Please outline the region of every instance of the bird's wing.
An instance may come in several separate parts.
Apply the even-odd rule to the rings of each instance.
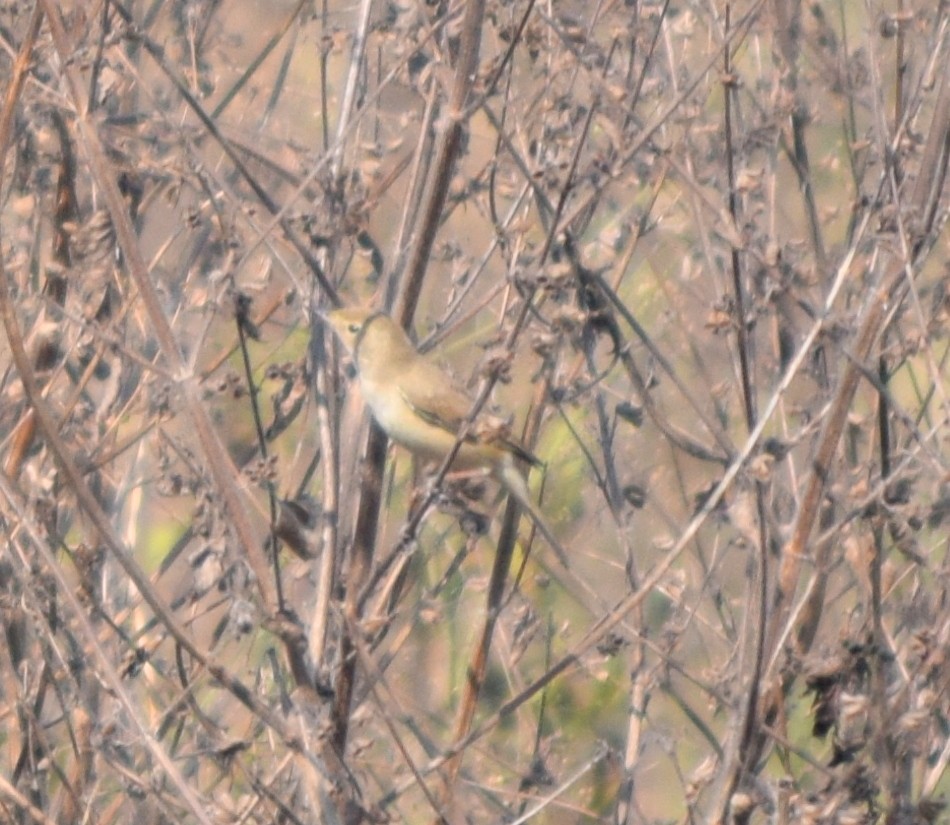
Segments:
[[[406,380],[400,382],[403,397],[418,415],[433,426],[438,426],[454,435],[458,433],[471,412],[474,400],[461,390],[449,375],[435,364],[423,358],[415,360],[405,376]],[[493,428],[478,426],[478,421],[486,418],[480,415],[466,438],[466,442],[488,441],[533,465],[541,465],[541,461],[516,441],[499,433],[497,437],[487,438],[481,434]]]
[[[458,431],[471,410],[473,402],[456,384],[448,374],[435,364],[423,358],[416,358],[399,383],[404,399],[419,415],[432,424],[453,433]]]

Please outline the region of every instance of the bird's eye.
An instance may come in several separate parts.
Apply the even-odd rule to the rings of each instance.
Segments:
[[[348,330],[352,333],[356,334],[360,332],[361,326],[356,323],[352,323],[348,325]]]

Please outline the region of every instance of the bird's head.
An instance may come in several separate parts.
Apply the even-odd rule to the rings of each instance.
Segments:
[[[324,318],[349,352],[361,374],[373,374],[379,370],[400,369],[417,356],[415,349],[402,328],[386,314],[362,308],[344,308],[331,311]]]
[[[351,355],[355,354],[360,339],[363,335],[367,321],[374,316],[374,312],[360,307],[334,309],[323,317]]]

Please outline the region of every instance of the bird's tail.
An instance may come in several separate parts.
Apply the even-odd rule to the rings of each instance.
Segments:
[[[512,461],[506,461],[498,468],[497,477],[508,492],[529,516],[557,556],[564,568],[569,570],[570,566],[567,553],[554,535],[546,520],[533,501],[525,479]]]

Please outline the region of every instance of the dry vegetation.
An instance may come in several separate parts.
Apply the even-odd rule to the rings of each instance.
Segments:
[[[946,171],[950,145],[949,6],[936,0],[798,3],[793,0],[316,2],[36,2],[0,4],[0,249],[0,821],[17,823],[706,822],[924,825],[942,820],[950,757],[950,489]],[[439,478],[368,426],[345,362],[317,313],[342,302],[385,307],[490,407],[513,412],[512,429],[546,464],[531,485],[572,559],[569,571],[484,479]]]

